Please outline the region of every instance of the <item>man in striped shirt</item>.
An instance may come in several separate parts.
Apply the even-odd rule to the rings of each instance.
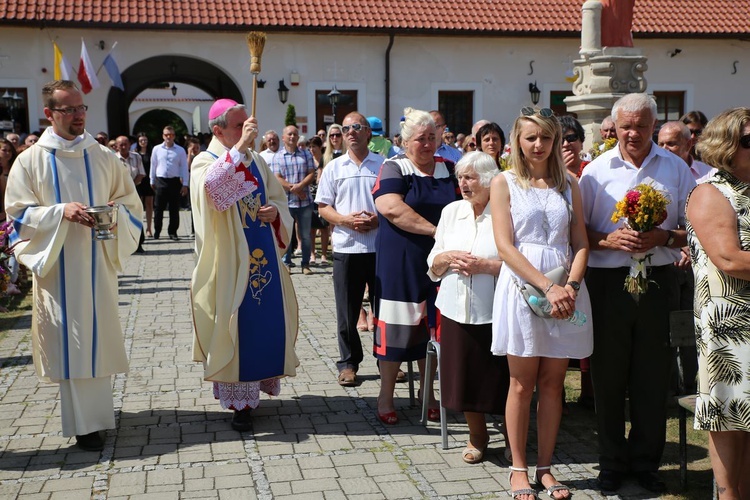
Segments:
[[[371,133],[367,118],[359,113],[353,112],[344,117],[342,129],[348,148],[347,152],[326,165],[321,176],[315,201],[319,205],[319,214],[334,226],[332,235],[333,253],[333,274],[337,319],[337,333],[341,359],[337,363],[339,374],[338,383],[343,386],[353,386],[357,384],[356,373],[364,357],[357,326],[365,285],[371,294],[374,289],[375,273],[375,242],[378,222],[375,205],[371,193],[384,158],[368,149]]]
[[[301,239],[302,253],[302,272],[306,275],[312,274],[309,264],[311,252],[311,239],[310,234],[313,206],[309,186],[314,181],[315,171],[315,165],[312,155],[309,151],[300,149],[296,146],[300,135],[296,126],[288,126],[283,129],[282,140],[285,146],[279,149],[271,161],[272,170],[287,193],[288,206],[297,226],[297,235]],[[293,245],[289,245],[282,262],[289,267],[293,267],[292,258],[294,250]]]

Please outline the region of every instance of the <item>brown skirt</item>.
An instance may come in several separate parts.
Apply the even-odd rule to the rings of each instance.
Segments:
[[[460,324],[442,315],[441,320],[440,359],[441,401],[444,407],[453,410],[504,415],[509,386],[509,370],[506,356],[494,356],[490,350],[492,334],[492,324],[479,325]]]

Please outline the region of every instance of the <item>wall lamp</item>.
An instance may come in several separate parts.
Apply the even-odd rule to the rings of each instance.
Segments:
[[[173,83],[173,85],[170,90],[173,96],[176,96],[178,88]]]
[[[277,90],[280,102],[283,104],[287,103],[288,98],[289,88],[285,87],[284,80],[283,79],[279,81],[279,86]]]
[[[671,58],[672,58],[681,53],[682,51],[681,49],[677,48],[672,51],[669,51],[668,53]]]
[[[536,81],[533,83],[529,83],[529,90],[531,101],[534,105],[538,104],[538,103],[540,99],[541,93],[537,85]]]

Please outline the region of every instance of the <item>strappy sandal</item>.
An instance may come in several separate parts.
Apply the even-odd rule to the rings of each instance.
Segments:
[[[551,475],[551,466],[537,466],[535,470],[535,474],[534,478],[536,483],[541,487],[552,500],[567,500],[572,497],[572,493],[568,487],[558,482],[554,484],[549,487],[545,487],[542,482],[540,477],[538,476],[539,471],[550,471]],[[568,495],[558,499],[553,493],[557,491],[567,491]]]
[[[510,490],[510,496],[515,499],[518,499],[520,496],[525,495],[531,496],[534,499],[538,499],[536,490],[529,488],[522,488],[524,489],[514,490]],[[509,468],[510,470],[508,478],[509,485],[510,484],[513,472],[525,472],[528,476],[528,468],[519,468],[511,466]]]
[[[462,457],[463,461],[469,464],[475,464],[481,462],[484,454],[488,446],[489,442],[489,436],[481,448],[476,447],[471,443],[471,439],[469,439],[469,442],[465,448],[462,453]]]

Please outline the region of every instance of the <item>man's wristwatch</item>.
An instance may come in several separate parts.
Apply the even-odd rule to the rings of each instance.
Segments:
[[[670,247],[673,245],[674,241],[674,233],[672,230],[668,230],[668,238],[665,245],[666,247]]]
[[[580,283],[576,281],[568,281],[566,284],[570,286],[576,291],[579,291],[580,289]]]

